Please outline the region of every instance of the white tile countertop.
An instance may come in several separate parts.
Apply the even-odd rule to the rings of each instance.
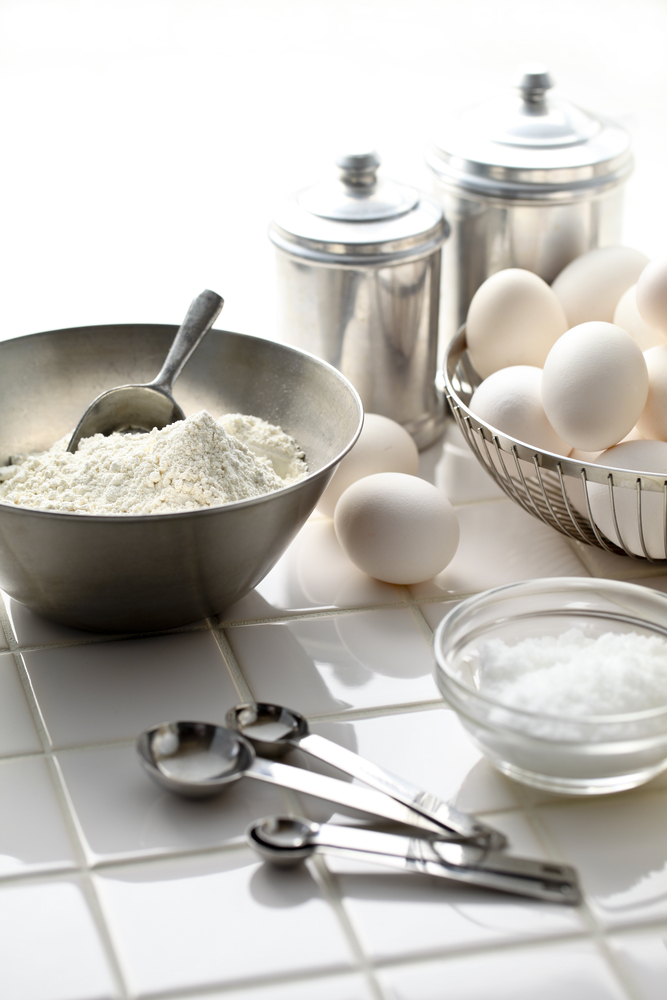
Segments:
[[[537,793],[500,776],[475,749],[433,682],[432,631],[456,601],[490,587],[543,576],[611,577],[667,591],[667,570],[572,543],[519,509],[481,470],[451,423],[444,440],[422,456],[421,472],[454,502],[462,531],[458,553],[439,578],[408,589],[373,581],[352,566],[337,545],[331,522],[314,515],[260,587],[219,618],[161,635],[100,636],[54,625],[0,594],[0,1000],[665,1000],[667,973],[667,774],[632,792],[586,800]],[[546,62],[565,99],[625,123],[632,133],[637,169],[627,185],[624,242],[652,256],[667,252],[664,166],[667,142],[667,4],[660,0],[304,0],[3,0],[0,4],[0,274],[0,341],[44,330],[107,323],[179,323],[193,295],[208,285],[227,299],[220,327],[267,338],[276,335],[273,254],[265,229],[286,195],[328,175],[334,155],[360,141],[378,147],[386,176],[429,191],[424,151],[449,112],[505,88],[518,63]],[[515,852],[577,866],[584,891],[584,905],[572,909],[321,858],[289,872],[262,866],[244,843],[244,830],[252,819],[283,809],[326,819],[324,805],[247,779],[207,802],[177,799],[150,782],[135,757],[134,740],[145,727],[174,718],[223,722],[228,708],[248,698],[282,703],[304,712],[313,728],[505,831]]]
[[[260,587],[220,617],[166,634],[104,637],[51,624],[6,597],[0,611],[0,990],[3,1000],[118,1000],[122,998],[216,998],[228,1000],[440,1000],[534,1000],[663,1000],[667,969],[667,777],[630,792],[586,801],[538,793],[504,778],[483,759],[440,697],[432,676],[432,630],[456,601],[484,588],[540,576],[606,576],[667,590],[667,570],[571,543],[506,499],[467,450],[452,422],[443,441],[422,456],[422,474],[441,486],[455,503],[461,526],[460,550],[445,571],[428,583],[406,589],[371,580],[351,565],[337,545],[331,522],[315,514]],[[245,779],[214,800],[182,800],[152,784],[138,763],[133,743],[140,730],[175,718],[223,722],[228,707],[247,699],[279,702],[306,713],[311,727],[502,829],[515,852],[576,865],[586,900],[574,909],[319,857],[287,872],[260,864],[242,837],[250,820],[288,809],[322,820],[331,814],[322,803]]]

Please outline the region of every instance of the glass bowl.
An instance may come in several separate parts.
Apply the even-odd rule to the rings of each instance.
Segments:
[[[549,645],[573,628],[582,632],[582,645],[611,634],[604,641],[617,649],[630,641],[619,637],[631,633],[660,640],[658,646],[667,641],[667,595],[629,583],[587,578],[556,578],[534,580],[496,588],[461,602],[442,621],[435,632],[435,679],[443,696],[456,711],[476,745],[499,771],[525,784],[559,793],[589,795],[616,792],[643,784],[667,767],[667,697],[653,696],[656,706],[628,711],[628,699],[637,698],[641,685],[638,674],[625,675],[625,690],[615,689],[613,656],[603,661],[597,653],[587,654],[598,659],[594,684],[607,702],[606,711],[590,714],[590,667],[576,669],[564,688],[562,673],[555,688],[529,689],[529,694],[498,695],[498,690],[479,678],[489,676],[490,652],[528,641],[510,660],[510,665],[495,668],[501,682],[523,662],[531,663],[543,654],[530,641],[538,639]],[[667,673],[667,645],[659,651],[656,670]],[[631,650],[618,667],[625,672]],[[634,640],[635,651],[646,639]],[[504,646],[486,643],[500,639]]]

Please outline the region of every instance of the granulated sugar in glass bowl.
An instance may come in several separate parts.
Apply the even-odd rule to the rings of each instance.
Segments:
[[[458,604],[440,624],[435,634],[436,682],[480,750],[501,772],[526,784],[557,792],[588,795],[618,791],[642,784],[667,767],[667,596],[646,588],[614,581],[583,578],[557,578],[530,581],[491,590]]]

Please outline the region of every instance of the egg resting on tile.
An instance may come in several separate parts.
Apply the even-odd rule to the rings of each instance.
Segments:
[[[453,558],[459,543],[459,526],[456,512],[443,493],[430,483],[417,477],[396,473],[379,473],[359,480],[348,487],[337,503],[334,518],[335,531],[342,548],[357,567],[371,576],[389,583],[408,585],[430,579],[441,571]]]

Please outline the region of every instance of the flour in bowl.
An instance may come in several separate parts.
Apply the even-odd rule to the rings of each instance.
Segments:
[[[152,514],[201,509],[263,495],[295,483],[309,471],[298,443],[280,428],[250,415],[226,414],[217,421],[205,410],[183,420],[144,434],[99,434],[82,440],[75,454],[66,452],[70,434],[58,441],[45,453],[16,456],[11,465],[0,467],[0,501],[23,507],[88,514]]]

